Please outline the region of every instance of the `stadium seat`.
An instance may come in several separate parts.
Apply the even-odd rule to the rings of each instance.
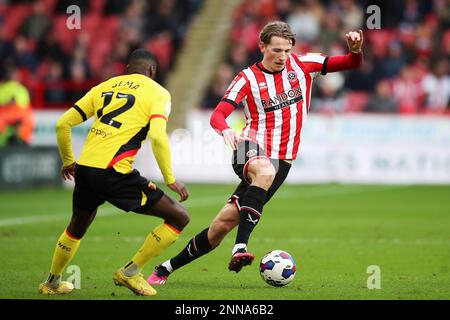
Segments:
[[[18,5],[11,6],[6,10],[5,19],[5,37],[9,40],[14,40],[15,37],[20,27],[24,21],[31,13],[32,8],[31,4],[20,4]]]
[[[349,91],[346,96],[345,107],[344,112],[362,112],[364,107],[367,103],[368,102],[369,96],[367,92],[359,91]]]
[[[171,35],[168,33],[164,32],[159,34],[155,37],[148,41],[145,47],[149,50],[154,54],[158,61],[158,65],[160,66],[161,70],[166,70],[169,68],[172,57],[173,51]]]
[[[61,45],[61,46],[65,52],[70,52],[72,49],[75,41],[80,31],[75,29],[73,30],[68,30],[66,25],[67,21],[67,15],[59,15],[54,18],[53,26],[53,30],[55,38]]]
[[[382,57],[386,56],[389,44],[396,36],[396,32],[392,30],[384,29],[375,30],[367,30],[365,36],[368,41],[372,44],[373,55],[376,57]]]

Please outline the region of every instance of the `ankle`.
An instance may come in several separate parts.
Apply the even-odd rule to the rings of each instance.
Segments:
[[[234,255],[236,252],[241,251],[245,251],[246,253],[247,249],[247,244],[243,243],[236,243],[232,251],[232,255]]]

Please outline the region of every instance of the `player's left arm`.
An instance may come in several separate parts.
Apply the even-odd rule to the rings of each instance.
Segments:
[[[159,117],[153,117],[150,122],[150,127],[149,136],[151,140],[152,148],[155,158],[162,174],[164,178],[165,184],[171,184],[175,182],[175,178],[173,174],[171,162],[170,148],[168,136],[166,131],[167,125],[167,118],[157,116]]]
[[[346,38],[348,47],[350,51],[347,55],[333,56],[329,56],[326,63],[325,70],[322,74],[339,71],[354,69],[358,68],[362,64],[363,56],[362,51],[363,37],[363,33],[360,29],[359,32],[352,31],[346,34]]]

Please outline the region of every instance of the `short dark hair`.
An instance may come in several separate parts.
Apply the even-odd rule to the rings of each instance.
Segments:
[[[274,21],[266,24],[261,31],[259,36],[261,41],[265,44],[269,44],[273,36],[276,36],[290,40],[293,46],[295,45],[295,35],[288,24],[282,21]]]
[[[136,62],[139,60],[148,62],[148,63],[152,64],[156,64],[156,59],[154,55],[146,49],[140,48],[131,52],[130,56],[129,57],[129,63]]]

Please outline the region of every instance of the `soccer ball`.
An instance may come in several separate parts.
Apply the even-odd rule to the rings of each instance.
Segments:
[[[261,260],[260,265],[260,274],[263,280],[270,285],[275,286],[284,286],[290,283],[294,279],[296,271],[296,265],[294,260],[290,254],[285,251],[281,250],[273,250],[265,255]]]

